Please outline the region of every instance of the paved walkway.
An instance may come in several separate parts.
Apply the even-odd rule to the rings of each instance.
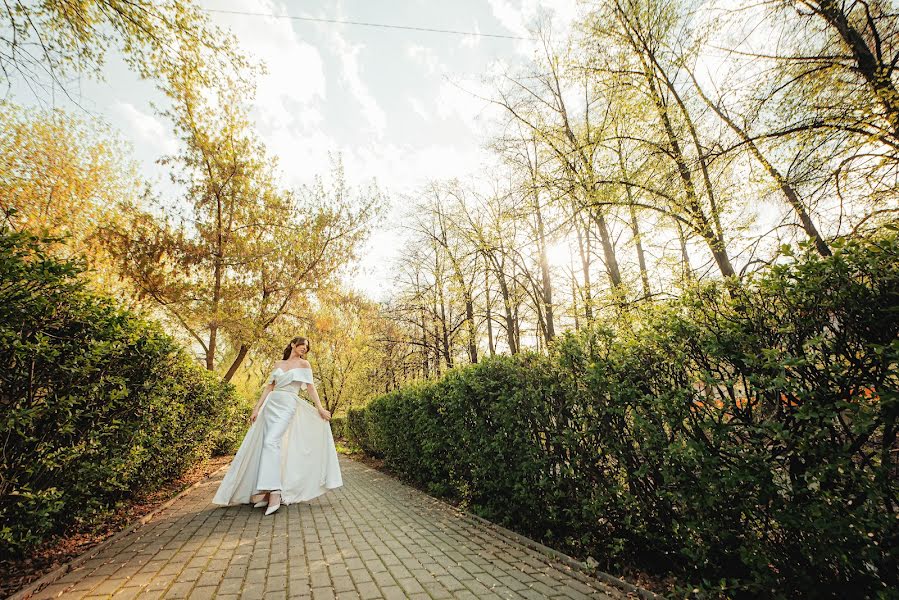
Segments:
[[[245,506],[222,508],[209,504],[223,472],[195,488],[144,526],[107,547],[96,556],[41,591],[32,598],[283,598],[342,599],[369,598],[625,598],[620,592],[488,528],[444,504],[369,467],[341,456],[344,486],[313,501],[281,508],[273,517],[263,517],[263,511]]]

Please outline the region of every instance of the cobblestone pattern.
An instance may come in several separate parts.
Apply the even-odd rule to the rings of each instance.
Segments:
[[[197,487],[144,526],[121,539],[31,598],[109,598],[274,599],[297,598],[325,599],[560,598],[624,598],[623,593],[481,525],[451,507],[362,464],[340,456],[344,486],[308,503],[284,506],[272,516],[264,518],[262,510],[243,506],[223,508],[210,504],[223,472]]]

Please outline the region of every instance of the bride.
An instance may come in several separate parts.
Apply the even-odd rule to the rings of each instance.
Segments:
[[[281,505],[310,500],[343,483],[329,421],[332,415],[322,406],[314,385],[310,364],[305,358],[311,347],[306,337],[295,337],[285,349],[283,359],[276,362],[250,418],[251,425],[226,474],[213,500],[213,504],[226,505],[253,503],[255,507],[267,506],[266,515],[274,513]],[[306,390],[315,404],[315,408],[297,395],[301,389]]]

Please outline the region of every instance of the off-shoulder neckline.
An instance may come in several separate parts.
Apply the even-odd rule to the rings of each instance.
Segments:
[[[294,370],[306,370],[311,371],[311,367],[297,367],[291,368],[285,371],[282,367],[277,367],[273,370],[277,371],[279,370],[283,372],[283,373],[287,373]]]

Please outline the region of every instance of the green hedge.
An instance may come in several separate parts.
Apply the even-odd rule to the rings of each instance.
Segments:
[[[899,450],[896,433],[899,410],[899,243],[892,233],[872,240],[835,242],[835,255],[825,260],[811,253],[792,257],[743,283],[701,285],[676,301],[623,316],[611,325],[560,337],[548,356],[532,354],[499,357],[450,372],[438,382],[420,383],[382,397],[348,415],[348,433],[356,443],[402,477],[463,504],[478,514],[582,558],[592,556],[606,569],[637,567],[661,574],[675,574],[682,583],[729,597],[870,597],[896,594],[899,550]]]
[[[346,429],[347,425],[347,421],[346,417],[331,417],[330,426],[333,436],[337,440],[345,440],[347,436]]]
[[[0,556],[18,556],[74,523],[89,519],[134,493],[151,490],[176,477],[212,451],[232,451],[243,431],[245,409],[231,386],[200,367],[158,325],[143,320],[107,299],[86,291],[79,264],[53,258],[45,252],[48,240],[0,229],[0,434],[4,446],[0,459]]]

